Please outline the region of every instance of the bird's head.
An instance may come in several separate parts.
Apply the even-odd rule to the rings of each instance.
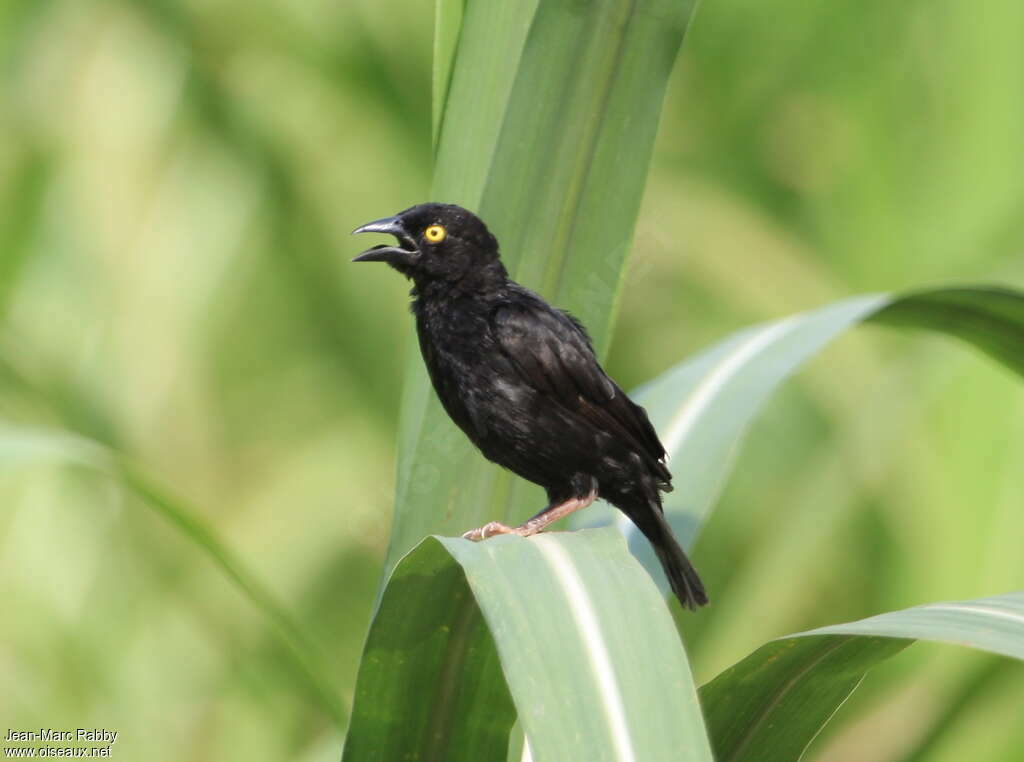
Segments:
[[[354,258],[353,262],[384,262],[418,283],[440,280],[461,282],[466,276],[498,271],[503,276],[505,272],[499,261],[497,240],[478,217],[464,208],[451,204],[427,203],[412,207],[392,217],[383,218],[360,226],[353,233],[379,233],[390,234],[396,238],[396,245],[377,245]]]

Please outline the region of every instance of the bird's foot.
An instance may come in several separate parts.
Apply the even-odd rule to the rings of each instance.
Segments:
[[[468,531],[461,536],[465,539],[479,541],[501,534],[513,534],[525,537],[534,535],[542,531],[552,522],[588,506],[596,499],[598,494],[596,488],[585,496],[572,498],[563,502],[549,506],[523,524],[517,527],[511,527],[500,522],[493,521],[481,527]]]
[[[474,541],[480,541],[501,534],[517,534],[524,535],[523,527],[511,527],[497,521],[493,521],[481,527],[468,531],[462,535],[463,538]]]

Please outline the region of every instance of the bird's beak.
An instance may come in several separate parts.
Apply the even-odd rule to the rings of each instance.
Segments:
[[[397,267],[410,264],[419,255],[419,251],[414,240],[404,227],[400,218],[396,216],[384,218],[367,223],[353,230],[351,234],[368,233],[380,233],[393,235],[399,241],[397,246],[379,245],[367,250],[352,260],[354,262],[373,262],[382,261]]]

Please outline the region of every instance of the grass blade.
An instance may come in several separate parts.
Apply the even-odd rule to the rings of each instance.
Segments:
[[[417,759],[423,762],[499,759],[506,748],[515,713],[490,634],[466,583],[464,574],[439,541],[429,537],[399,562],[388,581],[372,623],[358,673],[354,703],[343,759],[347,762],[387,762],[398,759]]]
[[[958,644],[1024,660],[1024,591],[969,601],[930,604],[801,633],[766,644],[701,688],[700,693],[718,762],[781,762],[799,759],[815,736],[857,686],[868,669],[918,640]]]
[[[939,331],[964,340],[1019,373],[1024,373],[1024,293],[1000,287],[939,288],[900,296],[874,295],[852,298],[809,312],[746,329],[672,368],[636,393],[636,397],[647,409],[667,448],[676,485],[685,485],[666,497],[665,508],[683,545],[690,546],[719,495],[747,428],[778,386],[827,345],[849,329],[864,322]],[[627,520],[606,507],[596,506],[577,518],[578,526],[616,522],[645,566],[661,581],[661,569],[644,539]]]
[[[357,699],[346,749],[345,760],[471,760],[504,758],[516,709],[536,762],[582,759],[601,761],[711,760],[690,672],[674,624],[656,589],[613,530],[553,533],[527,539],[507,535],[479,544],[452,538],[427,538],[399,563],[387,586],[369,638],[357,685]]]

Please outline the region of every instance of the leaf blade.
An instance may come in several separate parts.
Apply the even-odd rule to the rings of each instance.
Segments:
[[[367,762],[412,758],[424,761],[496,759],[505,751],[515,714],[501,671],[494,645],[462,573],[440,542],[428,537],[397,564],[383,592],[369,632],[360,665],[343,759]]]
[[[971,600],[926,604],[894,612],[885,613],[853,622],[819,628],[797,635],[803,637],[838,634],[873,635],[895,638],[909,638],[957,644],[988,651],[1008,657],[1024,660],[1024,591]]]
[[[811,742],[872,667],[919,640],[965,645],[1024,661],[1024,591],[970,601],[931,604],[888,613],[853,622],[824,627],[770,641],[699,689],[718,762],[743,762],[799,759]]]
[[[491,633],[503,673],[536,762],[581,758],[596,760],[711,760],[690,671],[671,617],[653,585],[611,529],[573,533],[554,533],[526,539],[508,535],[477,544],[454,538],[428,538],[402,560],[386,588],[361,667],[351,733],[359,749],[368,749],[370,737],[386,744],[406,733],[381,756],[362,756],[346,749],[346,759],[396,759],[426,747],[417,715],[444,703],[434,698],[440,689],[416,696],[389,727],[368,727],[366,715],[405,685],[442,684],[421,674],[451,673],[446,652],[441,659],[380,659],[380,641],[431,618],[439,632],[453,616],[419,608],[427,598],[450,601],[449,590],[472,595],[487,625],[477,633]],[[503,758],[515,713],[510,705],[480,707],[480,702],[463,702],[458,716],[437,724],[453,728],[461,722],[474,729],[475,737],[456,738],[432,748],[441,760]],[[433,564],[425,573],[434,577],[433,591],[400,587],[410,574],[409,565],[426,568],[425,557]],[[492,717],[500,711],[504,737],[478,724],[477,711]],[[484,735],[494,756],[479,756]],[[449,578],[457,566],[462,579],[454,588]],[[472,681],[481,673],[459,670]],[[420,641],[434,636],[417,631]],[[399,611],[403,621],[388,621]],[[440,563],[442,550],[449,561]]]
[[[851,328],[866,322],[895,327],[939,331],[967,342],[1015,371],[1024,375],[1024,293],[1012,289],[979,286],[924,290],[896,296],[877,294],[851,298],[814,310],[742,330],[670,369],[637,391],[634,398],[645,406],[669,453],[675,483],[685,486],[666,496],[664,509],[683,546],[690,548],[719,495],[747,429],[777,387],[826,346]],[[643,537],[626,518],[604,505],[572,519],[578,527],[616,523],[628,539],[631,548],[666,590],[658,563]]]

